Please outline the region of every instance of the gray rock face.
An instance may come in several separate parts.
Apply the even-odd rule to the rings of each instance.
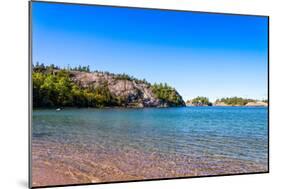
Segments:
[[[125,101],[127,107],[169,107],[169,105],[161,100],[154,94],[150,85],[146,83],[142,82],[136,82],[135,80],[123,79],[118,78],[115,74],[106,73],[100,72],[95,72],[89,73],[85,72],[71,71],[71,79],[80,86],[85,88],[90,86],[94,88],[105,85],[107,86],[111,94],[115,97],[121,99]],[[184,102],[183,105],[184,107]]]

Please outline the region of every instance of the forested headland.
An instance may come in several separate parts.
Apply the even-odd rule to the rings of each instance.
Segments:
[[[185,106],[183,99],[175,89],[165,83],[155,84],[150,83],[144,79],[141,80],[126,74],[116,74],[100,71],[91,71],[89,66],[83,66],[63,68],[53,65],[46,66],[38,63],[36,65],[32,65],[33,99],[33,107],[113,107],[168,107]]]

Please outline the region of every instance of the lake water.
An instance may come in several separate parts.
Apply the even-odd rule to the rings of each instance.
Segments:
[[[32,142],[33,178],[35,185],[62,184],[97,182],[159,178],[240,173],[255,172],[263,172],[268,170],[267,164],[268,160],[268,125],[267,108],[261,107],[185,107],[181,108],[166,108],[124,109],[120,108],[104,109],[67,109],[57,112],[53,110],[33,110]],[[65,175],[65,179],[56,181],[53,177],[44,178],[38,173],[44,169],[48,170],[52,176],[52,171]],[[67,175],[71,175],[72,179],[67,179]],[[69,171],[61,173],[60,169]]]

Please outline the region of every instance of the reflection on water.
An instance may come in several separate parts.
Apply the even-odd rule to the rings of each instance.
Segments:
[[[44,185],[99,182],[174,177],[223,174],[267,171],[267,108],[235,107],[186,107],[184,108],[175,108],[159,109],[155,108],[141,109],[68,109],[58,112],[51,110],[34,110],[33,115],[32,151],[33,165],[33,185]],[[53,175],[58,174],[61,179],[54,178],[46,173]],[[40,174],[40,170],[45,170],[45,175]]]

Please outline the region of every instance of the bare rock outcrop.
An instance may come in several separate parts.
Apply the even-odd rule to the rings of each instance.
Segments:
[[[151,84],[144,82],[140,80],[121,78],[116,74],[101,72],[94,72],[86,73],[88,72],[71,71],[70,75],[72,80],[81,87],[86,88],[90,87],[94,89],[101,86],[107,86],[112,96],[125,102],[123,106],[130,107],[159,107],[182,106],[186,106],[183,100],[182,103],[178,104],[169,103],[162,99],[159,99],[152,89]],[[175,90],[174,93],[178,98],[182,99],[182,97]]]

